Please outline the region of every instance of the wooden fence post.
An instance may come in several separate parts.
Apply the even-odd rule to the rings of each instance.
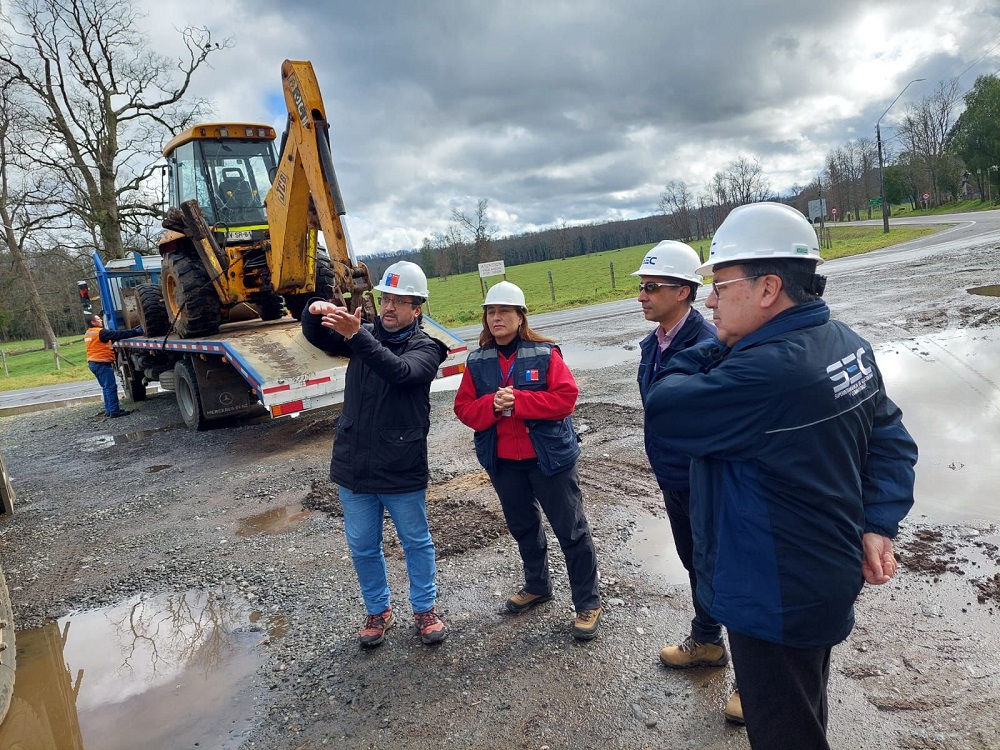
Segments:
[[[553,279],[551,270],[547,271],[548,277],[548,284],[549,282],[551,300],[555,303],[556,299],[554,289]]]
[[[614,270],[614,266],[613,261],[609,263],[610,269],[611,283],[611,287],[613,290],[616,289],[615,275]]]

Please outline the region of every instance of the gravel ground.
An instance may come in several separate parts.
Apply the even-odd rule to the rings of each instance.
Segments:
[[[150,397],[128,420],[105,421],[90,404],[0,420],[0,444],[19,497],[16,514],[0,528],[0,556],[11,588],[17,626],[25,629],[76,610],[109,606],[141,593],[208,589],[245,600],[265,616],[245,627],[261,634],[262,666],[238,688],[254,714],[228,737],[224,747],[247,748],[747,748],[745,733],[721,718],[732,680],[731,669],[670,672],[658,666],[658,648],[684,635],[690,616],[689,590],[649,573],[627,549],[641,515],[666,516],[642,447],[640,406],[634,380],[634,343],[649,328],[641,319],[618,317],[548,331],[562,342],[608,349],[610,366],[576,372],[581,389],[577,423],[584,428],[580,473],[599,556],[607,614],[599,638],[580,645],[569,636],[572,611],[563,562],[552,539],[555,600],[519,618],[501,614],[502,601],[521,583],[519,559],[487,479],[475,461],[470,434],[451,414],[451,393],[433,394],[429,509],[439,556],[439,606],[451,629],[441,646],[423,647],[408,622],[405,572],[398,544],[386,544],[395,603],[405,616],[381,649],[362,652],[355,641],[363,610],[344,537],[336,490],[326,481],[334,414],[326,411],[292,420],[233,425],[196,434],[183,429],[171,394]],[[996,695],[1000,695],[1000,556],[996,529],[987,525],[941,526],[917,518],[906,524],[898,546],[902,572],[891,584],[862,592],[854,634],[833,651],[830,740],[835,748],[1000,748]],[[993,326],[1000,322],[997,300],[964,293],[996,265],[993,246],[977,246],[930,257],[922,265],[836,275],[826,296],[836,314],[877,344],[950,328]],[[246,519],[277,508],[301,505],[312,511],[280,533],[245,533]]]

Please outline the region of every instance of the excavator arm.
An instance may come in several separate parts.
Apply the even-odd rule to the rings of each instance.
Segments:
[[[288,112],[288,126],[282,141],[278,168],[265,202],[271,242],[270,262],[274,288],[305,287],[313,283],[316,267],[315,229],[322,230],[334,271],[333,299],[344,302],[352,312],[359,304],[363,305],[365,317],[371,319],[376,313],[370,291],[372,286],[367,267],[357,260],[342,218],[346,212],[334,169],[329,143],[329,126],[316,76],[310,62],[285,60],[281,69],[285,101]]]

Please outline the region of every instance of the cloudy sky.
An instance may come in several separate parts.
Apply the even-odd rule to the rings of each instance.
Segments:
[[[453,208],[472,214],[479,199],[489,199],[491,223],[506,234],[570,224],[654,214],[665,183],[677,179],[699,194],[714,173],[739,156],[757,157],[777,192],[815,180],[829,151],[856,137],[874,138],[874,123],[908,82],[919,77],[882,121],[883,140],[891,144],[894,118],[944,82],[955,80],[964,94],[979,75],[1000,71],[1000,5],[994,0],[854,0],[803,4],[797,0],[680,2],[673,0],[284,0],[281,4],[259,0],[141,0],[156,48],[168,53],[176,42],[176,27],[208,25],[216,39],[230,38],[235,46],[213,57],[212,68],[199,72],[194,89],[213,103],[215,119],[261,121],[284,127],[279,64],[287,58],[313,61],[331,123],[332,150],[348,212],[347,222],[358,253],[415,247],[450,224]]]

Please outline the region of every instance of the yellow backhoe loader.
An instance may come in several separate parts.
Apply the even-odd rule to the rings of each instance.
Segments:
[[[173,331],[183,338],[213,335],[224,322],[256,318],[271,320],[284,316],[284,306],[297,319],[309,298],[320,296],[354,309],[361,304],[367,320],[376,314],[367,267],[357,260],[341,218],[346,212],[335,174],[329,143],[329,126],[319,88],[311,62],[284,61],[281,72],[289,120],[277,154],[274,147],[276,131],[268,125],[241,123],[200,124],[175,136],[164,150],[170,176],[169,205],[159,249],[163,260],[159,291],[145,289],[144,307],[153,306],[154,312],[143,316],[146,335],[157,336]],[[154,313],[161,293],[167,316]],[[321,229],[327,248],[317,242]]]

